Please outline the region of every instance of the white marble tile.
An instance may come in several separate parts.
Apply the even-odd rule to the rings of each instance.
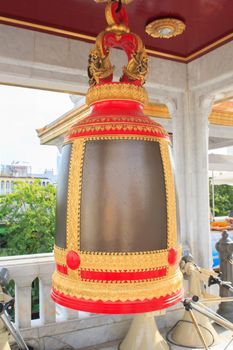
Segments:
[[[161,89],[167,89],[171,88],[175,91],[184,91],[186,88],[186,65],[181,63],[162,59],[154,56],[152,60],[150,56],[149,61],[149,69],[148,78],[147,82],[145,86],[155,85],[153,86],[159,85]]]
[[[34,51],[34,38],[35,32],[30,30],[22,29],[19,30],[18,28],[6,25],[0,24],[0,56],[11,58],[15,60],[22,60],[33,61]],[[20,38],[19,36],[20,33]]]
[[[188,69],[188,80],[190,89],[195,89],[203,87],[208,86],[213,90],[218,86],[219,82],[227,79],[227,75],[231,80],[232,84],[233,68],[233,62],[232,58],[233,48],[233,43],[232,41],[224,45],[189,63],[187,67]]]
[[[89,346],[95,346],[99,344],[107,342],[111,340],[122,339],[125,335],[129,326],[130,321],[126,320],[127,321],[117,322],[111,325],[105,325],[78,330],[74,332],[70,331],[69,333],[68,331],[61,334],[44,336],[43,339],[45,346],[45,350],[56,350],[60,346],[65,344],[73,347],[76,349],[78,349]]]
[[[224,350],[229,343],[229,342],[232,338],[232,332],[225,330],[218,326],[216,326],[217,331],[221,334],[221,343],[215,346],[211,347],[211,350]],[[119,350],[119,341],[112,341],[114,342],[105,343],[98,345],[90,347],[85,347],[79,350]],[[171,350],[196,350],[196,348],[188,348],[174,345],[169,343],[170,349]],[[232,342],[226,350],[232,350],[233,348],[233,342]],[[166,332],[167,334],[168,329],[166,329],[162,331],[163,336],[166,337]],[[149,350],[147,349],[141,349],[144,350]]]
[[[41,33],[37,32],[35,35],[34,59],[35,62],[45,63],[47,64],[61,66],[68,66],[69,40],[58,36],[45,34],[46,33]]]
[[[95,43],[88,43],[77,41],[79,40],[70,39],[69,42],[69,48],[68,63],[70,67],[82,70],[84,75],[87,77],[87,67],[88,57],[91,50],[94,44]]]

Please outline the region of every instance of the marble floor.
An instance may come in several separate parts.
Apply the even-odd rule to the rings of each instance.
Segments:
[[[210,347],[211,350],[233,350],[233,333],[221,327],[216,325],[215,327],[221,338],[221,343],[217,345]],[[121,341],[116,341],[114,342],[106,343],[101,345],[88,347],[79,350],[119,350],[119,342]],[[171,350],[195,350],[191,348],[182,347],[170,344],[169,343],[170,349]],[[166,334],[166,330],[161,333]],[[128,350],[132,350],[134,349],[130,349]],[[141,349],[139,350],[143,350],[145,349]]]

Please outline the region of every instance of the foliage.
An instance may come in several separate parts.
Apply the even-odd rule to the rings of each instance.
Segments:
[[[227,216],[232,209],[233,211],[233,186],[227,185],[215,185],[214,187],[214,191],[215,211],[215,216]],[[210,196],[210,207],[212,210],[212,189],[210,185],[210,192],[209,190]]]
[[[32,299],[31,306],[31,319],[38,319],[40,317],[39,306],[39,301],[40,303],[39,296],[39,278],[36,278],[32,283],[31,295]]]
[[[55,228],[55,206],[56,188],[50,184],[44,187],[40,185],[40,181],[35,180],[33,184],[27,184],[23,182],[16,182],[14,185],[14,192],[1,197],[0,198],[0,220],[1,224],[0,237],[0,248],[0,255],[15,255],[51,252],[53,248]]]

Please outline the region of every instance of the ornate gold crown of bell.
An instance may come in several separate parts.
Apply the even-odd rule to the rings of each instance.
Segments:
[[[180,248],[177,243],[176,206],[174,184],[169,148],[170,143],[169,136],[163,128],[143,114],[143,106],[147,100],[147,94],[143,86],[147,69],[147,57],[144,46],[140,38],[129,31],[126,11],[123,6],[120,11],[116,12],[117,3],[108,3],[106,9],[107,29],[98,35],[95,46],[90,53],[88,71],[91,85],[85,98],[90,107],[90,115],[73,126],[65,139],[58,183],[56,244],[54,249],[56,264],[53,280],[52,298],[58,303],[69,308],[98,313],[136,313],[162,309],[177,303],[182,298],[182,278],[179,269]],[[127,53],[128,63],[119,82],[113,83],[113,67],[108,57],[112,47],[120,47]]]

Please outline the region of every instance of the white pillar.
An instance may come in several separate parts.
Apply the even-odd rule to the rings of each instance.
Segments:
[[[39,297],[40,301],[40,319],[42,324],[53,323],[56,321],[56,308],[55,304],[51,298],[50,293],[51,295],[52,281],[52,275],[54,271],[54,265],[49,262],[47,263],[48,262],[41,264],[39,268],[39,279],[40,285],[39,283],[40,289]]]
[[[186,203],[186,195],[185,186],[186,182],[185,161],[185,148],[184,141],[185,129],[185,124],[183,120],[185,115],[184,110],[184,104],[183,95],[175,99],[165,102],[169,110],[170,117],[172,118],[173,144],[173,154],[175,175],[175,179],[177,194],[177,213],[180,217],[180,229],[178,233],[181,242],[183,246],[188,245],[187,235],[186,218],[187,214]]]
[[[173,117],[173,140],[176,178],[180,207],[181,233],[182,244],[188,244],[196,262],[200,265],[208,268],[212,266],[211,244],[210,240],[209,217],[208,169],[208,116],[212,106],[213,100],[212,96],[200,96],[192,92],[188,92],[185,94],[181,94],[177,99],[177,107],[175,115]]]
[[[24,276],[26,277],[20,278],[14,277],[15,285],[15,321],[17,328],[30,328],[31,326],[31,288],[32,282],[34,278]]]
[[[209,195],[208,172],[209,168],[208,159],[209,128],[208,127],[208,117],[211,111],[214,99],[214,96],[202,96],[204,95],[198,97],[197,101],[195,103],[197,107],[196,112],[196,132],[195,136],[196,148],[196,166],[197,188],[197,213],[198,218],[197,225],[197,229],[199,233],[197,242],[196,242],[198,253],[198,261],[202,262],[203,266],[212,267],[212,254],[211,245],[210,226],[209,213],[210,209],[209,202]]]
[[[39,295],[40,303],[40,319],[42,324],[53,323],[56,321],[56,315],[55,304],[51,298],[50,293],[51,295],[51,289],[52,285],[51,281],[51,277],[50,275],[47,279],[47,276],[40,276],[39,280],[40,284],[40,291]]]

